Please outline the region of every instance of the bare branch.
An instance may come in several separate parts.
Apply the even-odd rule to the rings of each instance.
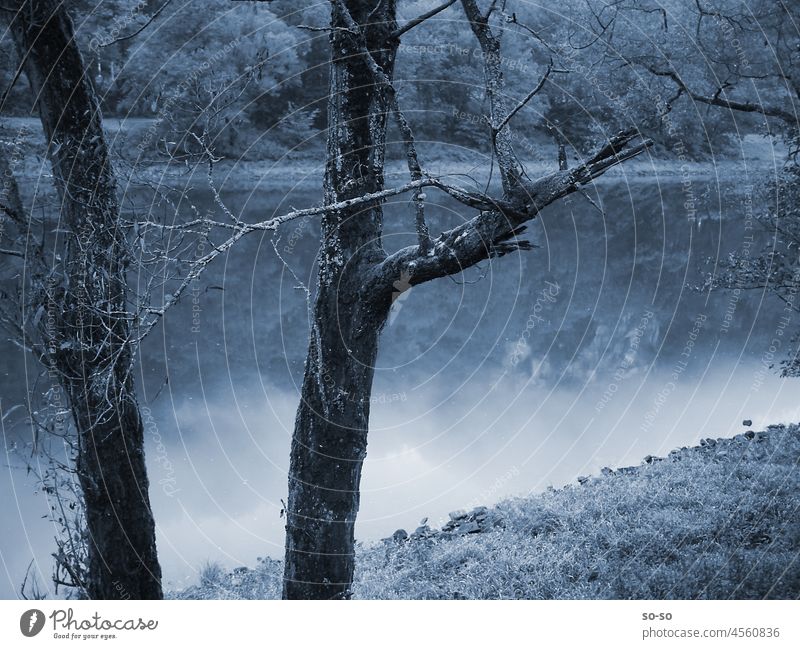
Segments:
[[[506,15],[506,21],[511,24],[517,25],[526,31],[545,48],[553,54],[557,55],[559,54],[558,50],[553,47],[541,36],[539,32],[519,20],[514,12],[510,16]]]
[[[348,33],[353,35],[357,35],[348,28],[335,26],[328,26],[320,27],[302,24],[297,26],[299,30],[300,29],[309,31],[314,32],[321,32],[325,33],[336,32],[336,31]]]
[[[640,154],[652,145],[652,141],[631,130],[613,136],[597,153],[575,168],[556,172],[531,182],[524,187],[524,195],[517,196],[517,204],[511,209],[499,204],[493,209],[483,211],[472,219],[455,228],[443,233],[433,241],[433,250],[423,255],[417,246],[411,246],[394,253],[375,268],[371,281],[364,284],[365,299],[383,294],[390,289],[392,280],[404,272],[413,286],[436,278],[459,273],[481,261],[498,255],[498,247],[513,241],[518,249],[526,249],[526,244],[515,239],[526,222],[536,217],[543,208],[572,193],[596,179],[612,167]]]
[[[458,0],[447,0],[447,1],[431,10],[422,14],[415,19],[411,20],[402,27],[392,33],[392,38],[398,39],[404,34],[415,27],[453,5]]]
[[[505,84],[501,66],[502,62],[499,39],[494,35],[488,22],[493,6],[486,15],[482,15],[475,0],[462,0],[462,6],[469,21],[472,30],[482,50],[486,94],[489,100],[490,110],[489,122],[492,130],[492,147],[499,166],[505,193],[509,196],[521,180],[523,173],[522,166],[513,151],[511,131],[500,127],[507,122],[508,111],[505,99]]]
[[[112,45],[132,39],[143,31],[155,21],[155,20],[171,2],[171,0],[166,0],[152,15],[147,21],[132,33],[124,36],[119,37],[111,41],[104,43],[100,43],[98,47],[108,47]]]
[[[512,110],[509,113],[503,120],[498,127],[500,131],[516,114],[520,110],[541,90],[553,70],[553,63],[551,58],[546,71],[534,89],[530,91],[522,101]]]
[[[726,99],[719,95],[725,94],[725,84],[721,87],[711,96],[705,96],[691,90],[675,70],[661,70],[647,63],[639,63],[655,76],[670,78],[679,88],[695,101],[706,104],[738,111],[762,114],[766,117],[775,117],[785,122],[791,127],[797,127],[800,120],[800,116],[791,113],[782,109],[748,102],[742,102]]]

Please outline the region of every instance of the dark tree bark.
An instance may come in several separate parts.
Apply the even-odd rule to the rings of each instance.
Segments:
[[[504,196],[497,200],[456,190],[430,179],[430,183],[471,207],[492,206],[462,225],[431,240],[425,224],[423,199],[416,193],[419,244],[387,256],[381,244],[382,212],[380,203],[337,210],[323,215],[319,272],[308,357],[291,450],[288,500],[284,599],[349,598],[354,568],[354,525],[358,510],[361,472],[366,453],[370,398],[379,334],[387,318],[396,282],[405,279],[408,286],[459,272],[479,261],[529,247],[516,238],[525,222],[535,217],[539,210],[596,178],[610,167],[642,151],[650,142],[633,143],[637,133],[620,133],[598,153],[573,170],[564,170],[530,183],[512,149],[508,122],[515,112],[505,106],[499,42],[474,2],[463,0],[464,9],[483,51],[487,93],[491,107],[492,146],[503,178]],[[394,113],[405,145],[412,181],[427,179],[418,161],[410,127],[403,116],[391,83],[397,35],[394,0],[383,0],[373,7],[354,0],[334,0],[332,12],[328,153],[324,187],[326,205],[382,190],[387,113]]]
[[[125,236],[119,227],[119,204],[98,102],[75,39],[71,20],[59,0],[31,0],[17,4],[19,10],[9,17],[15,43],[39,111],[60,203],[60,241],[55,242],[50,274],[43,283],[36,302],[56,320],[55,330],[41,330],[44,363],[55,369],[68,396],[78,436],[77,472],[85,501],[85,513],[89,537],[88,568],[82,585],[90,599],[161,599],[161,572],[156,553],[154,521],[150,505],[144,454],[143,426],[135,396],[131,371],[134,359],[133,318],[128,300],[126,274],[129,258]],[[54,250],[64,250],[59,263]]]
[[[388,315],[398,280],[408,286],[460,272],[480,261],[531,247],[517,238],[525,223],[549,204],[587,184],[610,167],[640,153],[651,143],[634,132],[618,134],[585,163],[530,182],[512,148],[509,122],[521,105],[509,111],[505,103],[499,42],[473,0],[461,2],[483,52],[485,81],[491,108],[492,148],[501,172],[504,190],[501,199],[468,192],[448,185],[426,174],[419,163],[411,129],[401,110],[391,81],[398,36],[408,30],[396,28],[394,0],[365,3],[354,0],[332,0],[328,150],[324,187],[327,206],[382,190],[387,114],[395,115],[405,149],[413,187],[419,243],[387,256],[381,243],[382,215],[380,200],[328,210],[323,216],[317,290],[305,374],[292,443],[288,487],[286,554],[283,597],[292,599],[349,598],[354,568],[354,526],[359,506],[359,489],[362,465],[366,455],[369,408],[378,337]],[[425,225],[423,186],[441,189],[468,207],[481,209],[479,215],[432,240]]]
[[[371,389],[379,332],[388,314],[389,300],[362,299],[362,285],[371,268],[385,257],[381,243],[382,207],[380,202],[338,211],[323,216],[318,286],[301,400],[297,415],[290,459],[284,597],[294,599],[331,599],[348,597],[354,569],[354,525],[359,506],[359,486],[366,449]],[[382,189],[385,133],[389,99],[386,89],[377,84],[361,50],[359,37],[346,31],[347,24],[341,7],[334,5],[332,15],[330,86],[328,110],[329,133],[324,191],[326,205]],[[367,46],[384,72],[391,77],[397,41],[390,36],[396,29],[394,0],[381,0],[378,4],[349,0],[345,3],[355,21],[362,25]]]

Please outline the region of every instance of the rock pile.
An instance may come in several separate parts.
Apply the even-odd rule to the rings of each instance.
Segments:
[[[487,507],[481,506],[474,509],[468,512],[461,510],[449,513],[450,520],[442,528],[442,532],[460,535],[466,534],[488,532],[496,527],[504,525],[503,517],[494,510],[490,511]]]
[[[468,511],[462,510],[450,512],[448,522],[439,529],[433,529],[427,523],[427,518],[422,520],[419,527],[410,535],[403,529],[399,529],[393,533],[391,537],[385,538],[383,542],[391,542],[400,544],[410,540],[439,539],[446,539],[471,534],[489,532],[495,528],[504,526],[504,518],[495,510],[490,511],[487,507],[481,506]]]

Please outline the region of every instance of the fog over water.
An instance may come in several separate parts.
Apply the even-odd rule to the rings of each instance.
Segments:
[[[722,257],[747,245],[744,219],[760,208],[743,183],[694,177],[690,196],[678,175],[667,179],[608,180],[590,191],[602,214],[582,195],[547,209],[526,234],[539,249],[488,262],[455,279],[444,279],[401,293],[383,334],[375,375],[368,456],[364,468],[357,537],[365,542],[390,535],[398,527],[413,529],[425,515],[436,525],[449,511],[559,486],[606,467],[626,466],[707,437],[731,436],[744,431],[742,420],[753,419],[753,429],[799,419],[796,380],[783,380],[768,366],[785,358],[796,322],[779,332],[783,304],[760,291],[708,293],[691,289]],[[246,239],[216,263],[144,344],[138,386],[146,421],[147,454],[160,555],[168,588],[194,583],[204,559],[220,560],[227,566],[252,565],[258,556],[282,557],[281,499],[285,499],[289,446],[307,342],[308,314],[304,285],[312,282],[319,229],[310,219],[286,224],[274,243],[286,265],[279,260],[268,236]],[[37,558],[41,586],[48,588],[53,530],[44,519],[49,504],[23,471],[3,471],[2,597],[14,596],[29,561]],[[310,183],[285,194],[262,191],[224,195],[230,206],[248,219],[262,219],[279,210],[310,205],[319,195]],[[4,341],[1,352],[10,359],[2,378],[3,412],[23,397],[39,368]],[[387,205],[385,247],[390,251],[413,241],[411,212],[405,199]],[[440,197],[430,196],[429,221],[434,234],[469,216]],[[11,415],[4,423],[7,441],[27,434]],[[191,198],[200,209],[213,206],[210,197],[199,191]],[[757,231],[753,254],[769,242]]]

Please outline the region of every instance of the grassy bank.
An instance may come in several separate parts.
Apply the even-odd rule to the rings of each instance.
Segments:
[[[423,526],[410,535],[360,546],[354,595],[358,598],[380,599],[457,598],[631,599],[706,598],[799,598],[800,590],[800,427],[773,426],[764,432],[743,434],[731,439],[705,440],[700,446],[675,450],[666,459],[648,457],[640,466],[611,470],[566,487],[525,498],[510,499],[492,508],[452,514],[453,520],[440,531]],[[201,585],[172,595],[178,598],[278,598],[282,564],[265,558],[255,569],[240,568],[229,574],[212,564],[204,571]]]

